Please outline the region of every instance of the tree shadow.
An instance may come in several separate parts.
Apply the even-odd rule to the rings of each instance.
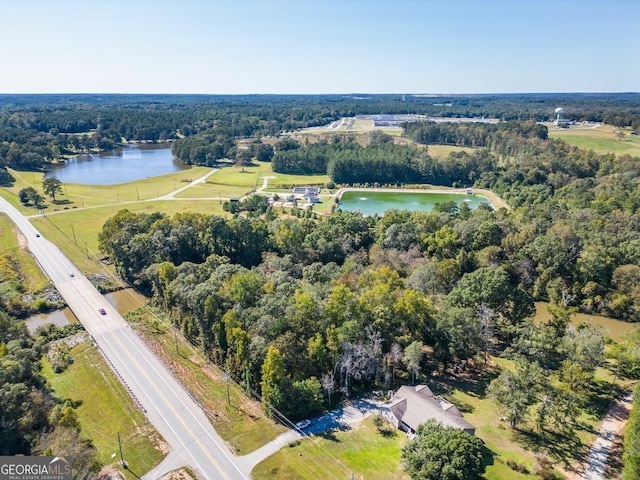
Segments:
[[[584,408],[585,412],[598,418],[602,418],[609,409],[614,401],[624,395],[625,389],[621,386],[607,381],[594,379],[588,390]],[[625,413],[625,409],[619,409],[620,411],[615,410],[611,412],[616,419],[620,420],[627,417],[620,417]]]
[[[494,452],[490,449],[483,445],[482,447],[482,451],[483,465],[486,467],[494,465],[495,461],[494,458],[495,457],[500,455]]]
[[[339,440],[335,434],[335,430],[330,430],[317,434],[316,436],[320,437],[329,441],[331,441],[336,443],[340,443],[343,441]]]
[[[565,467],[570,467],[573,460],[582,463],[588,453],[588,446],[584,445],[578,437],[570,427],[566,432],[557,432],[547,431],[537,432],[530,430],[513,430],[513,436],[515,441],[527,449],[537,453],[544,453],[557,460],[562,462]]]
[[[428,385],[435,394],[445,394],[453,390],[458,390],[480,399],[486,398],[487,393],[487,389],[492,380],[496,378],[499,374],[498,368],[488,365],[485,369],[480,369],[468,367],[464,370],[456,374],[446,371],[435,376],[429,380]],[[473,407],[469,405],[459,405],[456,402],[456,406],[461,409],[466,407],[469,411],[473,411]]]
[[[382,429],[378,429],[378,431],[383,438],[388,439],[395,438],[398,434],[396,429],[390,428],[380,428]]]

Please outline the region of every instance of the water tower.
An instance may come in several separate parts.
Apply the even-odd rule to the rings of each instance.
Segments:
[[[559,125],[561,122],[561,114],[564,113],[564,109],[562,108],[557,108],[556,107],[555,112],[557,115],[556,122],[555,120],[556,125]]]

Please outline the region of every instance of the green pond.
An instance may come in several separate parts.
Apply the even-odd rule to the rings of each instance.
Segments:
[[[472,210],[482,205],[491,205],[488,199],[481,195],[460,193],[406,192],[398,191],[386,192],[361,190],[344,192],[336,208],[346,211],[358,211],[367,216],[376,214],[381,215],[386,211],[391,209],[429,212],[433,210],[435,204],[454,201],[459,205],[466,203]]]

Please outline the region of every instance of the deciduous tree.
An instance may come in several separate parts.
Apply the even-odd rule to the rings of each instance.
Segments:
[[[485,465],[483,461],[483,443],[480,439],[461,430],[450,427],[445,427],[433,420],[419,426],[416,437],[408,442],[402,449],[402,460],[404,469],[412,479],[421,480],[478,480],[482,478],[485,470]]]

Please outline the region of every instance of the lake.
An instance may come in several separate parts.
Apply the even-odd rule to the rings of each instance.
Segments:
[[[344,192],[337,207],[345,211],[358,211],[364,215],[381,215],[386,211],[390,209],[431,212],[436,204],[454,201],[459,205],[466,202],[472,210],[484,204],[491,205],[487,198],[479,194],[451,193],[417,192],[361,190],[359,191],[348,191]]]
[[[96,185],[103,185],[118,184],[171,173],[191,168],[174,158],[168,144],[136,144],[123,146],[111,151],[94,154],[84,154],[73,157],[60,164],[54,166],[50,171],[46,173],[45,178],[55,177],[63,183],[72,183]]]

